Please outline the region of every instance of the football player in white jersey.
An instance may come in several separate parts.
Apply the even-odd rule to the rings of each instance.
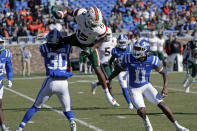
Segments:
[[[60,102],[61,102],[62,108],[63,113],[69,121],[71,131],[76,131],[76,124],[74,120],[74,115],[72,111],[71,110],[71,103],[69,91],[68,87],[68,83],[67,79],[73,75],[71,71],[70,73],[67,69],[69,61],[69,54],[71,53],[72,49],[72,48],[69,44],[65,44],[60,46],[58,44],[59,41],[62,37],[60,32],[56,29],[50,31],[47,36],[47,43],[45,44],[40,45],[40,52],[44,59],[44,62],[46,71],[46,75],[47,77],[43,83],[42,87],[39,92],[35,101],[32,107],[28,109],[28,110],[24,116],[23,119],[18,128],[17,131],[22,131],[28,122],[33,116],[42,106],[45,102],[49,100],[52,95],[55,94],[57,95]]]
[[[187,72],[186,77],[183,83],[183,87],[185,88],[185,92],[188,93],[189,93],[190,89],[190,86],[193,81],[194,80],[197,73],[197,36],[194,36],[193,40],[188,42],[185,49],[184,48],[183,57],[183,62],[185,65],[187,69],[186,68]]]
[[[105,76],[100,67],[100,63],[99,54],[97,48],[105,41],[106,37],[107,28],[103,22],[103,16],[101,12],[98,8],[94,6],[87,9],[83,8],[79,8],[74,10],[69,9],[68,7],[58,6],[53,6],[51,10],[54,17],[58,19],[64,18],[67,15],[73,16],[77,24],[77,32],[70,36],[64,37],[62,41],[73,46],[77,46],[85,50],[86,50],[89,59],[99,80],[103,87],[106,99],[111,105],[115,106],[118,104],[114,98],[111,95],[108,88],[107,82]]]
[[[163,34],[159,33],[158,36],[159,36],[158,39],[158,56],[161,62],[165,61],[164,60],[164,52],[163,54],[164,50],[165,39],[163,38]]]
[[[12,55],[9,49],[5,49],[5,42],[2,36],[0,36],[0,126],[2,131],[7,131],[7,127],[6,129],[3,119],[2,105],[3,91],[4,86],[3,82],[4,76],[4,69],[6,69],[6,73],[8,81],[7,86],[8,88],[12,87],[12,74],[13,72],[11,58],[12,60]]]
[[[112,37],[112,32],[110,28],[108,27],[106,35],[106,39],[98,49],[100,58],[101,68],[106,78],[108,78],[111,74],[111,69],[109,65],[109,61],[111,57],[111,50],[115,47],[117,43],[117,39],[114,37]],[[92,90],[92,94],[94,95],[96,91],[98,85],[102,85],[101,84],[100,82],[92,82],[91,84]],[[112,87],[109,87],[109,90],[112,95],[112,90],[111,92]]]
[[[163,76],[163,79],[164,83],[162,91],[163,97],[167,96],[168,92],[167,88],[168,84],[168,77],[167,73],[160,62],[159,58],[157,56],[149,55],[150,53],[150,46],[147,40],[143,39],[138,39],[133,46],[133,50],[129,53],[125,53],[119,65],[119,66],[116,67],[114,73],[113,71],[110,77],[109,76],[109,81],[110,81],[122,71],[126,68],[128,68],[129,76],[129,91],[132,103],[137,110],[138,115],[143,119],[144,124],[146,131],[153,131],[153,129],[149,119],[146,113],[146,110],[144,100],[144,96],[149,101],[154,104],[158,106],[168,118],[174,125],[177,131],[188,131],[190,130],[180,125],[176,120],[172,112],[169,108],[164,102],[160,94],[157,90],[157,89],[153,87],[149,80],[150,74],[150,72],[154,69]]]
[[[156,36],[156,32],[154,31],[152,31],[148,40],[149,40],[150,44],[150,50],[152,55],[157,56],[158,56],[158,50],[157,52],[158,42],[158,37]]]

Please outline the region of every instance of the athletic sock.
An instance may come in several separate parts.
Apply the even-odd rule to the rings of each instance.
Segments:
[[[127,88],[122,88],[122,91],[125,98],[128,104],[132,103],[131,102],[131,101],[128,94]]]

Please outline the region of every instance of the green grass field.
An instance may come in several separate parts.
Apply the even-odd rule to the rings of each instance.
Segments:
[[[103,91],[100,86],[97,90],[95,95],[92,95],[91,92],[90,82],[97,80],[95,75],[76,75],[69,79],[69,87],[72,103],[72,110],[74,113],[76,118],[78,131],[145,131],[141,118],[136,114],[136,110],[134,108],[132,111],[128,109],[128,106],[122,94],[119,84],[115,78],[113,81],[113,91],[114,95],[121,106],[116,108],[109,105],[105,99]],[[13,79],[13,88],[4,90],[3,104],[3,108],[5,123],[12,131],[16,130],[24,115],[27,109],[32,106],[34,98],[35,99],[44,79],[42,78],[36,78],[32,77],[35,79]],[[197,88],[197,84],[192,84],[191,93],[188,94],[184,93],[184,89],[181,85],[181,83],[184,79],[185,75],[184,73],[169,73],[169,92],[168,97],[164,99],[166,103],[172,110],[175,116],[179,123],[190,129],[190,131],[197,131]],[[39,112],[37,112],[27,125],[24,130],[27,131],[68,131],[70,130],[68,122],[65,117],[65,116],[61,114],[61,106],[56,96],[54,95]],[[147,101],[145,101],[147,107],[147,111],[150,120],[155,131],[174,131],[176,130],[173,125],[162,113],[156,106]],[[157,74],[151,74],[151,80],[154,86],[160,91],[161,91],[163,85],[161,76]]]

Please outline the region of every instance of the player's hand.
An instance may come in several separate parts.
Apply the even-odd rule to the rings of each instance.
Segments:
[[[12,82],[13,81],[9,80],[7,82],[7,88],[11,88],[12,86]]]
[[[168,96],[168,92],[167,87],[164,87],[161,93],[162,94],[162,98],[164,98]]]

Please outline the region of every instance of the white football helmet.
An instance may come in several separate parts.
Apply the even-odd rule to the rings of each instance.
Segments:
[[[0,38],[0,50],[6,49],[5,48],[5,41],[3,37],[1,35]]]
[[[106,37],[106,41],[110,41],[110,40],[112,37],[112,32],[110,28],[108,26],[107,28]]]
[[[102,24],[103,20],[103,16],[101,12],[97,7],[93,6],[94,7],[90,7],[87,12],[85,18],[86,16],[86,25],[90,27],[95,27],[101,24]]]
[[[120,37],[117,38],[117,47],[119,47],[121,49],[126,49],[126,48],[128,45],[128,37],[126,35],[122,34],[118,36]]]

